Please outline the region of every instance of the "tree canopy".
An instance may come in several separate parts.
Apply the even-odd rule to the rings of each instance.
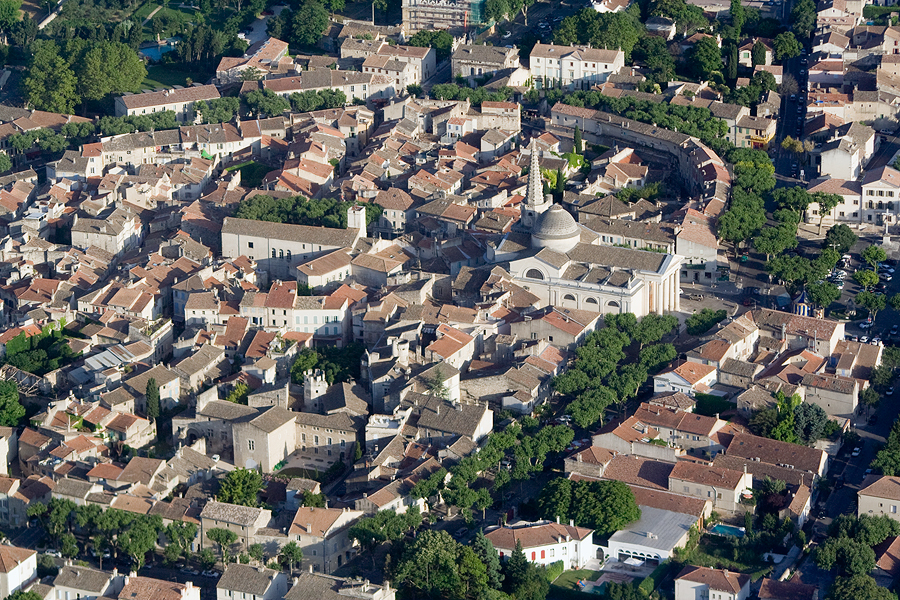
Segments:
[[[238,468],[228,473],[222,481],[218,496],[221,502],[252,507],[258,506],[258,494],[263,487],[262,475],[254,469]]]
[[[543,489],[538,499],[538,510],[543,518],[554,520],[558,518],[562,521],[574,520],[576,525],[593,529],[601,536],[612,533],[639,519],[641,512],[629,487],[622,482],[614,481],[573,481],[563,478],[557,478],[549,482]]]

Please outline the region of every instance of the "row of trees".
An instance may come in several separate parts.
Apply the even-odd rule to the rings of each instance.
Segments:
[[[863,515],[859,517],[848,515],[840,515],[829,527],[827,540],[818,548],[815,557],[816,564],[822,569],[836,572],[837,576],[829,597],[833,600],[855,600],[859,598],[871,598],[877,600],[887,600],[897,598],[888,589],[879,587],[875,581],[869,574],[876,566],[876,557],[873,548],[888,538],[900,534],[900,524],[886,515],[877,516]]]
[[[561,522],[574,521],[575,525],[592,529],[600,536],[606,536],[641,518],[641,511],[630,488],[620,481],[574,481],[562,477],[551,480],[543,489],[538,499],[538,510],[541,517],[555,522],[558,518]]]
[[[110,42],[106,41],[94,43],[75,38],[60,46],[56,42],[44,40],[35,41],[31,46],[32,56],[23,84],[27,102],[35,108],[60,113],[73,113],[76,105],[86,100],[99,100],[111,94],[138,91],[147,73],[146,69],[134,49],[120,42]]]
[[[241,203],[234,215],[239,218],[280,223],[320,226],[343,229],[347,228],[347,209],[353,204],[333,199],[308,199],[302,196],[295,196],[288,198],[274,198],[264,195],[257,195]],[[377,221],[381,214],[381,207],[373,203],[367,203],[366,208],[367,225]]]
[[[656,371],[676,357],[677,353],[671,344],[655,344],[677,326],[677,319],[669,315],[647,315],[639,323],[633,314],[606,315],[606,327],[590,333],[576,352],[577,358],[573,366],[553,381],[554,389],[569,400],[566,409],[579,427],[589,428],[602,419],[607,409],[614,404],[623,407],[629,398],[633,397],[652,372]],[[631,346],[637,355],[637,361],[625,361],[626,349]]]

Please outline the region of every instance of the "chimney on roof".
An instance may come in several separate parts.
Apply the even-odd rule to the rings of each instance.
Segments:
[[[573,519],[570,519],[569,524],[570,527],[575,527]]]
[[[311,563],[309,566],[309,573],[313,574],[313,566]],[[297,583],[299,580],[300,579],[297,579]]]

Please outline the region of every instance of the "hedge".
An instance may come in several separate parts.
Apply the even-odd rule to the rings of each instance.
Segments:
[[[565,571],[564,564],[562,560],[560,560],[546,566],[545,571],[545,576],[548,582],[552,583],[554,581]]]
[[[646,596],[648,597],[652,594],[654,590],[658,588],[662,582],[676,570],[679,566],[678,564],[667,560],[657,566],[657,568],[638,585],[638,589]]]

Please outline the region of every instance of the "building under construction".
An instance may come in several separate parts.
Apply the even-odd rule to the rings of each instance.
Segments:
[[[462,33],[469,29],[482,23],[484,11],[485,0],[402,0],[402,12],[404,29],[408,36],[422,30],[448,30],[455,33]]]

